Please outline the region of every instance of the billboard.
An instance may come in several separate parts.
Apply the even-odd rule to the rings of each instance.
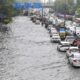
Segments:
[[[26,2],[22,3],[18,2],[15,2],[13,5],[14,8],[42,8],[42,4],[40,3],[32,3]]]

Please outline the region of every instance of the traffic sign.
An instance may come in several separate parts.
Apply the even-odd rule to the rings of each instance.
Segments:
[[[33,6],[35,8],[42,8],[42,4],[40,3],[34,3]]]
[[[13,7],[16,8],[42,8],[42,4],[40,3],[35,3],[25,2],[23,3],[17,2],[13,4]]]

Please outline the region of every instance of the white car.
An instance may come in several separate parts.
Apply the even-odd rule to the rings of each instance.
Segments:
[[[51,41],[54,42],[60,42],[61,39],[60,38],[59,34],[54,34],[53,36],[52,34]]]
[[[80,67],[80,53],[74,53],[76,54],[72,54],[68,59],[69,63],[73,66],[76,67]]]
[[[80,37],[80,25],[76,27],[76,34],[79,38]]]
[[[37,24],[40,24],[40,21],[38,20],[37,19],[35,23]]]
[[[51,37],[55,35],[58,35],[60,33],[56,32],[51,32],[50,34],[50,38]]]
[[[58,19],[53,19],[52,23],[54,27],[56,25],[58,21],[56,20]]]
[[[52,29],[53,28],[54,31],[56,29],[54,28],[52,27],[54,26],[50,24],[49,26],[48,24],[48,28],[47,28],[49,32],[50,33]]]
[[[72,21],[66,21],[65,23],[65,27],[68,28],[69,28],[69,25],[71,25]]]
[[[56,25],[54,26],[58,26],[63,23],[64,23],[64,20],[62,19],[57,19],[56,21]]]
[[[51,28],[49,32],[51,37],[53,36],[51,35],[58,34],[57,30],[55,28]]]
[[[73,46],[69,47],[69,48],[66,52],[67,57],[69,57],[73,54],[79,53],[79,48],[76,46]]]
[[[63,41],[59,42],[59,43],[57,47],[57,50],[60,51],[66,51],[70,46],[70,42]]]
[[[77,26],[71,25],[67,26],[70,28],[67,28],[67,32],[70,34],[74,34],[75,32],[75,27]]]
[[[66,24],[67,32],[70,34],[74,34],[76,32],[75,29],[77,25],[77,23],[73,22],[69,23],[71,24]]]
[[[65,41],[67,41],[71,43],[72,44],[75,39],[76,38],[72,35],[68,35],[70,36],[66,36]]]
[[[50,33],[58,32],[57,31],[55,28],[51,27],[50,29]]]

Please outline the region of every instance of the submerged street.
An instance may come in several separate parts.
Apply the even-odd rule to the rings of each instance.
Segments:
[[[63,52],[58,52],[57,49],[57,43],[51,43],[48,31],[43,27],[45,26],[37,25],[34,23],[30,22],[30,18],[23,16],[18,16],[13,18],[13,22],[7,25],[8,29],[8,31],[6,31],[0,32],[0,80],[80,80],[80,68],[74,68],[70,65],[68,65],[68,62],[65,55],[67,55]]]

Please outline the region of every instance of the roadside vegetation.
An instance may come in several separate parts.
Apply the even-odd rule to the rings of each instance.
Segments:
[[[14,0],[0,0],[0,22],[5,24],[9,23],[12,19],[13,13],[14,15],[14,10],[12,6],[12,2],[13,4]]]
[[[78,16],[79,18],[80,16],[80,0],[76,0],[76,2],[73,0],[56,0],[54,4],[54,8],[56,12],[62,13],[65,14],[74,15],[74,14]]]

